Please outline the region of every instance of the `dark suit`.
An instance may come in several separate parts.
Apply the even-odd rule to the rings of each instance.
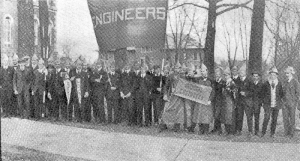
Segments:
[[[70,74],[70,78],[75,77],[75,78],[72,82],[72,91],[71,95],[72,99],[72,103],[74,107],[75,118],[77,122],[82,122],[82,121],[84,117],[85,100],[85,93],[90,91],[89,90],[88,77],[86,73],[82,71],[78,71],[76,70],[71,73]],[[69,116],[72,116],[72,109],[73,108],[69,108]],[[70,106],[72,107],[72,105]]]
[[[255,135],[257,135],[259,131],[259,121],[260,111],[262,104],[262,91],[263,83],[260,81],[256,82],[251,82],[250,87],[251,92],[252,94],[251,98],[252,104],[252,106],[249,106],[249,110],[246,110],[246,116],[248,112],[248,114],[247,118],[248,126],[248,130],[252,132],[252,127],[253,117],[254,115],[255,129],[254,127],[255,133]]]
[[[158,75],[154,75],[153,73],[152,78],[152,86],[151,99],[153,99],[153,103],[154,119],[154,123],[158,123],[158,120],[161,115],[161,114],[163,110],[163,88],[165,84],[166,80],[166,77],[164,76]],[[152,118],[151,113],[152,113],[151,109],[151,105],[150,108],[150,118]],[[158,91],[157,88],[162,88],[161,89],[161,91]],[[162,87],[160,87],[160,83],[162,83],[161,86]]]
[[[104,98],[106,93],[107,85],[107,74],[102,68],[100,71],[96,70],[93,74],[91,79],[92,85],[92,91],[93,107],[93,111],[94,117],[97,122],[104,123],[105,121],[105,113],[104,102]],[[100,82],[97,82],[96,79],[100,79],[101,76],[101,78]]]
[[[61,117],[62,119],[66,119],[67,117],[67,100],[65,92],[64,83],[64,79],[62,73],[64,73],[67,71],[64,69],[56,69],[55,74],[55,89],[53,97],[53,103],[55,107],[56,107],[59,112],[60,109],[61,113]],[[59,113],[57,113],[56,114],[59,118]]]
[[[7,67],[9,68],[5,69],[3,68],[4,67],[0,68],[0,106],[2,106],[4,114],[9,116],[13,114],[13,113],[12,109],[15,108],[12,103],[13,91],[13,78],[14,72],[12,67]]]
[[[29,91],[30,87],[30,78],[31,80],[29,69],[25,68],[22,72],[19,68],[14,74],[13,81],[13,85],[14,91],[16,91],[18,92],[17,96],[18,104],[18,114],[23,117],[27,119],[30,115],[30,95]]]
[[[149,101],[150,93],[152,89],[152,79],[150,75],[145,74],[144,78],[141,74],[140,76],[136,78],[135,87],[135,98],[137,106],[136,112],[137,114],[137,123],[138,125],[142,125],[143,121],[143,111],[144,109],[145,119],[145,125],[148,126],[150,125],[151,121],[150,115],[151,111],[151,109],[149,105]]]
[[[122,115],[122,120],[127,121],[129,125],[131,125],[136,122],[135,121],[134,119],[135,114],[134,107],[134,102],[133,98],[134,98],[133,94],[134,90],[134,75],[136,75],[132,72],[126,73],[128,72],[124,72],[122,75],[122,79],[120,82],[121,86],[120,91],[121,92],[125,95],[131,93],[131,96],[122,99],[122,111],[123,117]]]
[[[115,72],[116,73],[109,73],[108,76],[109,78],[107,82],[107,91],[106,95],[107,101],[108,122],[108,123],[112,123],[114,117],[114,123],[119,123],[120,121],[121,114],[119,102],[120,96],[120,76],[119,74]],[[117,89],[113,90],[111,89],[111,87],[115,87]]]
[[[271,88],[273,88],[269,82],[270,81],[266,81],[263,85],[262,90],[263,102],[264,114],[264,118],[262,130],[262,135],[265,135],[270,118],[271,117],[272,117],[271,126],[271,135],[274,135],[275,133],[277,121],[278,113],[282,106],[282,99],[284,95],[282,86],[281,82],[278,81],[278,83],[275,88],[276,94],[275,98],[276,105],[275,107],[271,107]]]
[[[32,91],[34,94],[34,118],[38,119],[43,115],[41,114],[46,114],[45,103],[44,101],[46,101],[46,93],[44,93],[46,89],[45,73],[37,70],[35,70],[34,73],[34,81],[32,87]]]
[[[58,119],[59,117],[59,107],[57,103],[58,99],[57,91],[56,86],[56,78],[57,76],[55,71],[51,71],[53,72],[49,72],[46,79],[46,101],[47,107],[49,111],[49,115],[51,118]],[[49,98],[48,97],[48,93],[51,95],[51,99]]]
[[[284,99],[282,100],[284,101],[283,116],[284,123],[285,135],[289,135],[294,136],[295,130],[295,115],[296,109],[297,104],[300,99],[300,85],[298,81],[294,78],[293,78],[289,81],[291,82],[285,81],[283,84]]]
[[[239,105],[237,109],[236,117],[236,131],[240,132],[242,131],[244,111],[245,111],[246,117],[247,117],[248,131],[252,133],[253,121],[252,119],[253,115],[253,104],[252,100],[253,92],[251,89],[251,87],[252,81],[249,79],[251,78],[246,77],[243,81],[241,77],[240,83],[238,86],[238,101]],[[245,94],[246,95],[242,95],[241,92],[244,92]]]
[[[221,115],[222,107],[224,106],[225,100],[223,93],[223,88],[225,88],[226,84],[226,82],[224,80],[220,79],[221,80],[216,80],[212,83],[214,83],[215,90],[215,94],[214,98],[212,102],[214,117],[214,128],[213,132],[222,132],[221,125]]]

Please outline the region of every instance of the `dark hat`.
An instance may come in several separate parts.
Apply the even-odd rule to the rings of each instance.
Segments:
[[[254,71],[253,70],[252,75],[257,74],[260,76],[261,75],[259,71]]]
[[[54,65],[50,64],[47,66],[47,69],[55,69]]]

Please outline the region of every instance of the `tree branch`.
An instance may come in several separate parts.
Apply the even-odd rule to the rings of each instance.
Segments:
[[[223,7],[229,7],[223,10],[218,12],[217,15],[218,16],[224,13],[232,10],[238,8],[242,7],[248,9],[252,11],[252,8],[248,7],[247,5],[251,2],[253,1],[251,0],[248,1],[244,3],[238,4],[222,4],[217,6],[217,9]]]
[[[185,5],[192,5],[196,7],[208,10],[209,8],[204,6],[193,3],[184,3],[179,5],[178,5],[168,9],[168,10],[172,10],[177,8],[180,7],[184,6]]]

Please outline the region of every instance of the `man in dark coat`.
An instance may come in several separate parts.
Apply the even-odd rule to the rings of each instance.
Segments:
[[[121,109],[119,104],[120,94],[120,77],[119,73],[115,72],[115,68],[113,64],[110,68],[110,72],[108,73],[107,90],[106,96],[107,102],[108,121],[106,122],[110,123],[114,122],[115,123],[120,123],[121,111]]]
[[[137,106],[136,113],[137,111],[137,125],[142,126],[143,124],[143,112],[144,110],[145,118],[145,126],[149,126],[151,123],[150,113],[152,112],[150,107],[149,105],[149,101],[150,93],[152,89],[152,80],[151,76],[147,75],[146,72],[146,68],[142,66],[141,71],[139,77],[136,78],[136,82],[135,83],[136,89],[135,94],[136,98],[135,98]]]
[[[49,118],[56,120],[58,120],[59,116],[59,104],[57,103],[58,99],[58,94],[56,88],[56,81],[57,77],[56,72],[54,68],[56,68],[51,64],[47,66],[48,74],[46,77],[46,91],[47,95],[46,100],[47,107],[49,111]]]
[[[134,118],[135,112],[133,107],[134,107],[133,93],[134,91],[134,76],[136,74],[130,71],[130,67],[128,65],[124,68],[124,72],[122,75],[122,79],[120,82],[121,86],[120,91],[120,95],[122,99],[122,113],[123,115],[122,120],[126,121],[130,126],[134,124],[135,122]]]
[[[270,118],[271,116],[272,118],[271,125],[271,129],[270,136],[273,137],[275,133],[277,122],[278,115],[279,111],[282,107],[282,100],[284,95],[283,90],[282,84],[278,79],[278,71],[276,68],[272,68],[269,72],[270,75],[268,80],[263,84],[262,91],[262,96],[264,96],[263,101],[264,114],[264,118],[261,136],[263,137],[266,133],[267,128]]]
[[[163,74],[162,76],[161,68],[160,70],[159,66],[155,66],[154,69],[155,70],[153,74],[149,76],[152,76],[152,82],[153,80],[151,95],[150,99],[151,98],[153,102],[154,119],[154,123],[157,124],[158,124],[158,120],[160,115],[161,115],[163,108],[163,92],[162,90],[165,84],[166,78]],[[151,105],[150,108],[150,117],[152,117],[151,113],[152,113],[151,109]]]
[[[82,71],[82,60],[79,58],[75,61],[76,67],[75,71],[70,73],[70,75],[72,83],[72,102],[71,107],[74,106],[75,121],[77,122],[81,122],[83,121],[84,113],[84,108],[85,104],[84,99],[88,97],[89,95],[89,89],[88,78],[87,74]],[[72,111],[70,107],[69,110],[69,116],[72,116]]]
[[[8,58],[7,56],[3,54],[2,66],[0,69],[0,107],[2,107],[4,115],[5,116],[11,116],[12,114],[12,108],[13,86],[13,77],[14,73],[13,68],[8,66]]]
[[[250,78],[246,76],[246,69],[241,67],[239,75],[240,79],[240,83],[238,85],[238,93],[237,97],[238,105],[236,109],[235,110],[235,119],[236,123],[235,126],[236,135],[241,135],[243,124],[244,114],[244,110],[247,116],[248,130],[250,136],[252,133],[252,126],[253,122],[251,118],[252,118],[252,108],[253,104],[252,99],[252,91],[250,88],[250,86],[252,82]]]
[[[84,118],[83,118],[85,122],[90,122],[91,120],[91,107],[92,109],[91,102],[91,95],[87,96],[89,97],[83,98],[84,106]],[[92,71],[91,73],[88,69],[88,66],[86,61],[84,61],[83,64],[83,71],[87,77],[87,82],[89,87],[91,87],[91,83]],[[89,89],[89,93],[91,93],[91,89]]]
[[[105,123],[105,114],[104,99],[106,92],[107,74],[105,70],[103,69],[104,65],[103,63],[99,62],[98,61],[96,68],[96,69],[91,77],[92,87],[92,92],[93,106],[93,110],[94,118],[97,123]]]
[[[26,61],[25,60],[21,60],[17,63],[19,63],[19,67],[14,74],[13,79],[13,87],[15,95],[17,95],[18,107],[18,114],[23,118],[28,118],[29,116],[29,112],[30,102],[29,102],[27,94],[26,81],[27,76],[26,75],[25,65]]]
[[[222,124],[221,119],[221,115],[222,107],[224,106],[225,100],[224,96],[223,95],[223,88],[225,87],[226,83],[222,78],[222,70],[221,68],[217,68],[215,71],[215,80],[213,81],[215,89],[214,88],[215,92],[214,98],[212,102],[213,107],[214,119],[214,127],[212,131],[210,132],[213,133],[222,134],[222,130],[221,125]]]
[[[253,80],[250,85],[250,89],[252,94],[251,98],[252,104],[252,106],[248,106],[248,109],[245,109],[246,115],[247,116],[248,128],[249,132],[252,132],[252,128],[253,116],[254,118],[255,125],[254,128],[254,135],[258,135],[259,129],[259,121],[260,111],[262,104],[262,88],[263,84],[260,77],[260,73],[256,72],[252,72]]]
[[[45,117],[46,111],[45,105],[46,101],[46,77],[48,73],[48,72],[44,65],[44,62],[41,58],[38,63],[38,69],[36,70],[34,70],[34,79],[32,87],[32,94],[34,98],[34,118],[36,119],[40,119],[41,117]]]

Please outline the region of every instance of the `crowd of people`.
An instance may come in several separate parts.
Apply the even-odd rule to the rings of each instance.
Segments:
[[[292,138],[295,134],[295,120],[297,107],[300,101],[300,86],[298,80],[294,78],[295,71],[291,66],[285,69],[285,79],[281,81],[278,78],[278,72],[276,68],[270,68],[268,79],[263,83],[260,72],[253,72],[251,76],[247,76],[246,71],[236,67],[223,69],[218,66],[215,70],[215,79],[208,78],[208,70],[204,64],[197,70],[193,64],[183,68],[178,61],[174,67],[165,67],[162,71],[160,66],[148,67],[137,63],[133,66],[125,65],[124,69],[115,69],[114,65],[107,66],[104,62],[99,61],[93,66],[89,66],[83,59],[78,59],[72,64],[66,59],[62,59],[51,62],[46,66],[44,61],[36,56],[19,59],[14,55],[12,67],[8,62],[8,57],[4,55],[0,72],[0,105],[2,109],[2,117],[18,117],[37,120],[46,119],[81,122],[91,122],[97,124],[125,124],[129,126],[146,126],[157,125],[160,132],[169,128],[175,131],[184,130],[193,134],[198,127],[198,134],[242,135],[244,115],[246,116],[248,136],[256,135],[263,137],[266,133],[269,122],[271,117],[270,134],[271,138],[275,134],[279,110],[282,110],[285,132],[285,136]],[[180,79],[212,88],[207,104],[203,104],[175,95],[176,85]],[[260,131],[260,113],[262,108],[264,112],[264,117]]]

